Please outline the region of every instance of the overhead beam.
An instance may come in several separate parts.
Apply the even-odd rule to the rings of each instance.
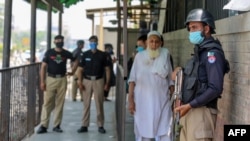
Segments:
[[[94,17],[99,17],[94,15],[97,13],[100,13],[100,9],[102,9],[103,13],[108,12],[117,12],[117,8],[119,7],[107,7],[105,8],[100,8],[86,9],[86,17],[92,20],[93,20]],[[134,10],[147,10],[149,11],[158,9],[156,10],[168,10],[168,8],[155,7],[155,8],[150,7],[150,5],[145,5],[143,6],[137,5],[133,6],[129,6],[127,7],[127,11]],[[139,15],[139,19],[141,15],[142,16],[141,12],[140,14],[133,12],[132,11],[132,15],[137,17],[135,18],[138,19],[137,15],[138,17]],[[144,14],[147,15],[157,15],[159,14],[149,13]],[[124,19],[122,18],[124,14],[122,10],[120,14],[122,17],[120,18]],[[120,7],[120,9],[123,9],[123,7]],[[148,18],[146,19],[150,19],[152,18]]]
[[[43,2],[48,5],[48,4],[52,6],[54,8],[61,12],[63,12],[63,4],[62,4],[57,0],[40,0]]]
[[[114,11],[113,12],[117,11],[117,7],[107,7],[105,8],[100,8],[86,9],[86,15],[91,15],[97,13],[101,12],[100,11],[100,9],[102,9],[104,13],[105,12],[110,12]],[[148,6],[128,6],[127,10],[137,10],[135,9],[142,10],[140,9],[145,10],[166,10],[169,8],[162,8],[158,7],[152,8]],[[120,9],[123,9],[123,7],[120,7]]]

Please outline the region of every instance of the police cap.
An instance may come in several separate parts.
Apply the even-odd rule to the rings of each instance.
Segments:
[[[77,45],[83,45],[84,44],[84,40],[78,40],[77,43]]]
[[[109,43],[105,43],[104,45],[106,50],[108,48],[113,49],[113,45]]]
[[[94,35],[92,35],[89,39],[89,41],[93,39],[97,41],[98,41],[98,37]]]
[[[64,36],[60,35],[56,35],[54,38],[55,40],[60,39],[64,39]]]

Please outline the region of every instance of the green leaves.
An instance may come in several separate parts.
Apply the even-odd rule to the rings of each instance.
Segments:
[[[85,1],[83,0],[56,0],[59,2],[62,4],[63,4],[64,7],[68,8],[73,5],[79,3],[77,2]],[[38,8],[43,10],[47,10],[47,5],[43,2],[40,0],[37,1],[37,6]],[[26,1],[30,3],[30,0],[24,0]]]
[[[77,2],[85,1],[83,0],[59,0],[59,2],[63,4],[66,8],[68,8],[73,5],[79,3]]]

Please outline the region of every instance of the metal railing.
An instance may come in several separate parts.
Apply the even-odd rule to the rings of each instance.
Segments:
[[[40,63],[36,63],[27,65],[9,68],[3,69],[0,70],[0,133],[0,141],[20,141],[26,137],[34,133],[34,127],[39,124],[43,100],[43,93],[39,87],[39,73],[41,65]],[[123,67],[118,65],[116,77],[116,98],[115,105],[117,141],[125,141],[125,132],[126,104],[126,93],[125,89],[126,85],[126,80],[124,80]]]
[[[32,64],[21,66],[3,69],[0,70],[0,95],[1,93],[0,100],[0,141],[19,141],[29,134],[33,134],[35,126],[39,124],[40,120],[40,116],[43,99],[42,91],[39,88],[39,72],[41,64],[39,63]]]

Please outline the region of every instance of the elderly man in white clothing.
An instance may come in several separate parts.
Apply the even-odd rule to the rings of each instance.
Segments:
[[[156,31],[152,31],[148,33],[148,37],[147,44],[148,46],[146,50],[136,54],[133,65],[131,70],[130,77],[128,82],[129,84],[128,109],[133,116],[134,114],[134,130],[136,138],[136,141],[149,141],[154,138],[158,141],[171,141],[172,139],[171,127],[172,113],[170,98],[170,94],[173,90],[174,84],[171,77],[172,70],[170,60],[170,56],[169,52],[167,48],[161,48],[161,34]],[[171,88],[172,91],[170,91],[170,86]]]

